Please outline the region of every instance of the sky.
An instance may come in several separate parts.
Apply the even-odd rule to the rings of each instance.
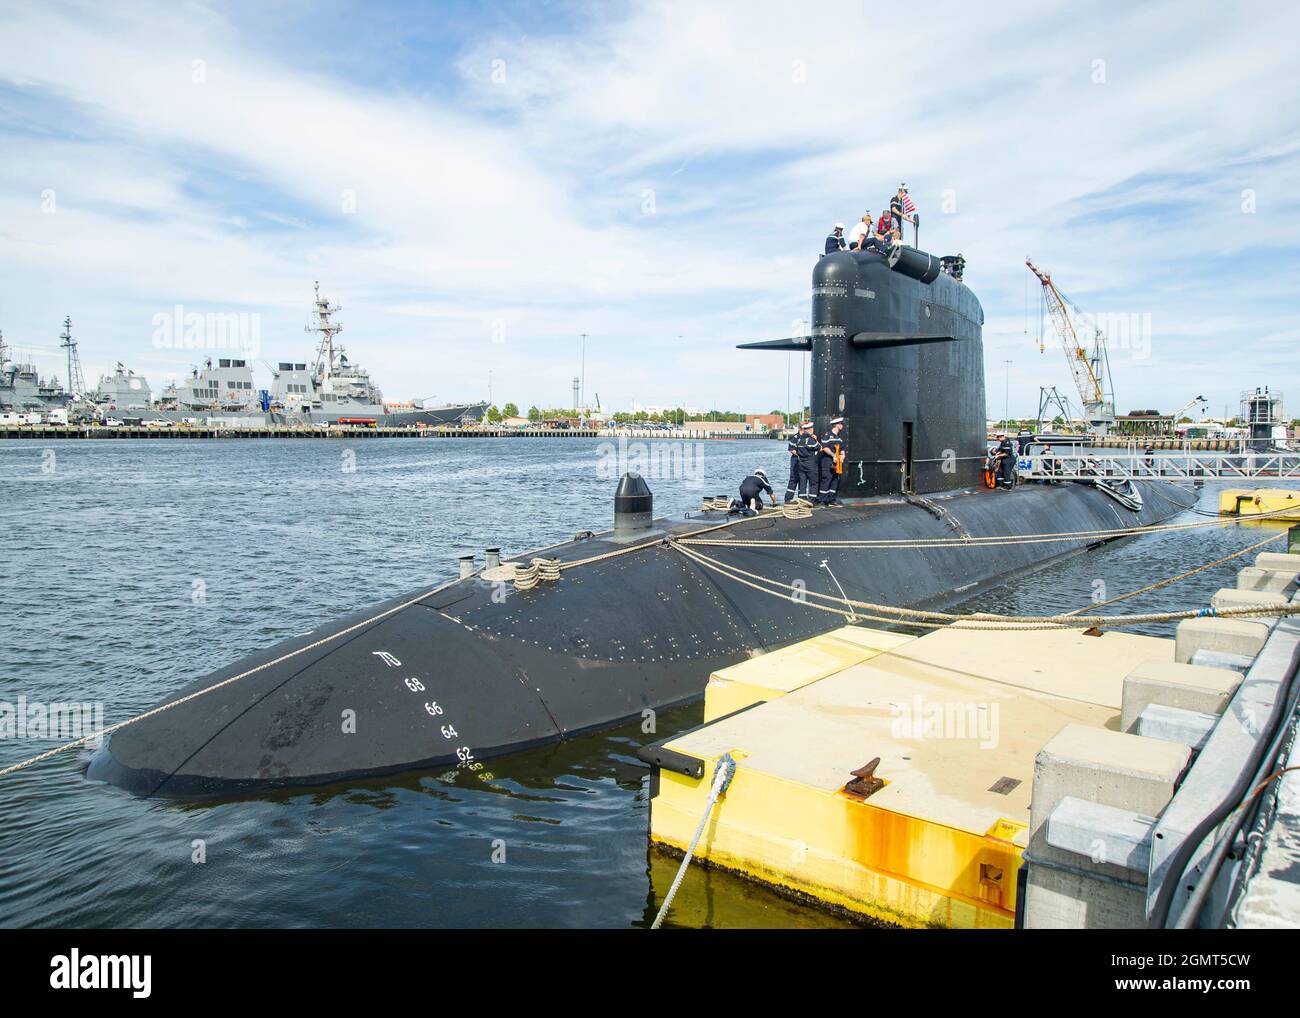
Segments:
[[[256,315],[256,378],[268,385],[266,362],[310,360],[312,282],[342,308],[343,343],[389,397],[568,406],[575,374],[608,410],[655,403],[762,412],[798,403],[799,356],[735,350],[735,343],[796,335],[810,314],[810,274],[831,225],[879,209],[905,180],[921,214],[920,247],[967,257],[966,281],[984,305],[989,416],[1034,414],[1041,385],[1075,394],[1063,351],[1040,312],[1040,288],[1023,264],[1027,254],[1112,332],[1112,367],[1119,410],[1178,407],[1203,394],[1217,416],[1255,385],[1288,391],[1300,417],[1294,282],[1300,248],[1299,9],[1287,4],[870,3],[531,3],[23,3],[0,0],[0,329],[9,345],[64,378],[58,333],[69,315],[89,382],[121,360],[159,388],[202,356],[165,336],[186,313]]]

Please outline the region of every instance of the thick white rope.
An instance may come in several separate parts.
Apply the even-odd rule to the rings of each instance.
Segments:
[[[696,832],[685,854],[672,884],[658,913],[651,926],[652,930],[660,928],[682,881],[704,831],[709,816],[720,795],[727,789],[735,772],[736,764],[730,754],[724,754],[718,761],[713,784]]]

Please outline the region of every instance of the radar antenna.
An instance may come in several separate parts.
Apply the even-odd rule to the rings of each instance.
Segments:
[[[334,338],[343,330],[342,325],[332,321],[331,315],[341,310],[341,306],[330,305],[328,299],[320,296],[319,283],[316,280],[314,306],[315,324],[306,326],[304,331],[320,333],[321,337],[315,368],[315,372],[319,379],[333,374],[337,361],[337,356],[342,353],[341,345],[335,350]]]
[[[71,322],[70,317],[65,317],[64,330],[60,335],[61,345],[67,352],[67,359],[68,397],[73,400],[81,398],[87,392],[78,352],[76,340],[72,337]]]

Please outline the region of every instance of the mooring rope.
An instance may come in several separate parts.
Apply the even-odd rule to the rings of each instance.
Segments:
[[[1285,537],[1286,533],[1279,533],[1214,561],[1194,568],[1177,575],[1097,603],[1068,613],[1072,615],[1083,615],[1098,608],[1125,600],[1138,595],[1159,589],[1220,565],[1249,553]]]
[[[652,930],[659,929],[675,896],[704,831],[709,816],[720,795],[724,793],[730,784],[736,769],[736,761],[728,753],[719,758],[713,784],[697,829],[662,905],[651,926]]]
[[[1064,541],[1105,540],[1141,534],[1179,532],[1210,527],[1239,525],[1245,522],[1265,520],[1295,510],[1282,510],[1277,513],[1242,517],[1217,517],[1212,520],[1196,521],[1178,524],[1155,524],[1120,528],[1041,534],[1009,535],[989,535],[954,538],[950,537],[889,539],[812,540],[788,539],[708,539],[693,535],[677,538],[676,543],[698,546],[739,547],[782,547],[816,549],[867,549],[882,548],[905,549],[984,546],[1048,543]]]
[[[1201,617],[1233,617],[1287,616],[1300,614],[1300,604],[1243,606],[1223,609],[1208,608],[1182,611],[1113,616],[1080,615],[1066,614],[1034,616],[1014,616],[995,613],[978,613],[962,614],[905,608],[847,598],[837,598],[802,587],[798,587],[727,564],[692,550],[679,541],[671,541],[670,545],[701,565],[734,579],[755,581],[769,585],[766,589],[751,582],[745,584],[782,598],[805,604],[808,596],[841,603],[885,616],[897,616],[896,620],[917,620],[955,624],[957,628],[995,629],[1001,624],[1017,630],[1029,627],[1066,628],[1116,627]]]

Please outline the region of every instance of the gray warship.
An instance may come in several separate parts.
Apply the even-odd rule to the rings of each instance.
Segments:
[[[42,377],[33,363],[11,359],[10,349],[0,332],[0,411],[24,414],[46,414],[53,410],[65,408],[70,400],[68,394],[56,376]]]
[[[395,410],[385,404],[381,390],[372,382],[367,371],[349,360],[346,349],[336,340],[343,327],[333,317],[341,309],[322,296],[316,283],[312,322],[305,330],[320,335],[315,362],[280,362],[271,367],[271,389],[259,389],[247,357],[207,357],[179,384],[171,384],[161,391],[156,404],[130,407],[151,410],[149,417],[171,423],[189,423],[220,427],[258,427],[281,424],[326,425],[351,424],[390,427],[471,424],[481,420],[487,409],[486,402],[457,403],[429,406],[415,404]],[[128,372],[125,380],[138,386],[144,379]],[[116,402],[102,402],[105,409],[118,409]]]
[[[941,607],[1105,541],[1108,531],[1156,524],[1193,505],[1195,493],[1164,481],[1138,481],[1136,497],[1118,498],[1091,483],[1025,484],[1004,492],[981,486],[986,436],[981,304],[962,279],[965,262],[903,247],[886,253],[841,251],[821,258],[812,272],[812,335],[747,344],[758,349],[809,351],[812,362],[812,409],[820,431],[833,416],[847,416],[849,455],[839,494],[846,504],[793,519],[779,512],[746,519],[706,510],[679,521],[653,517],[653,495],[642,478],[626,474],[614,496],[614,527],[411,592],[238,661],[176,690],[166,702],[183,701],[116,732],[89,762],[88,775],[144,795],[203,796],[253,792],[425,768],[478,768],[485,759],[609,726],[700,697],[711,671],[845,624],[844,617],[738,581],[743,570],[833,601],[842,596],[900,607]],[[1080,536],[992,545],[952,540],[956,536],[1037,537],[1063,534]],[[884,541],[869,549],[809,548],[805,542]],[[707,533],[709,567],[680,543]],[[356,718],[355,734],[339,723],[348,714]]]

